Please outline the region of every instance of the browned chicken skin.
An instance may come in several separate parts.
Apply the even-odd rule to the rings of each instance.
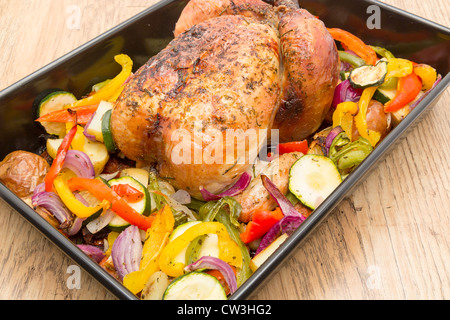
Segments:
[[[290,6],[275,7],[259,0],[191,0],[183,11],[175,30],[176,37],[167,48],[151,59],[131,78],[117,102],[112,115],[112,132],[118,148],[130,159],[155,165],[161,177],[169,178],[174,187],[187,190],[195,197],[200,197],[199,187],[203,187],[216,194],[233,183],[251,166],[272,128],[279,129],[281,141],[304,139],[315,131],[321,124],[328,110],[338,78],[339,61],[335,44],[322,22],[303,10],[296,8],[289,0],[282,3]],[[247,136],[238,132],[256,131],[257,142],[252,140],[245,145],[245,159],[237,152],[239,140]],[[236,140],[227,141],[228,130],[234,132]],[[209,163],[204,157],[209,154]]]
[[[322,22],[305,10],[299,9],[282,9],[280,13],[279,31],[284,65],[283,92],[282,103],[275,119],[274,129],[279,129],[280,142],[285,142],[302,140],[313,134],[320,126],[324,120],[331,106],[335,88],[338,82],[340,65],[337,49],[334,41]]]
[[[234,182],[253,162],[274,119],[280,95],[280,66],[279,45],[276,30],[269,25],[253,22],[243,17],[227,15],[198,24],[179,37],[138,71],[130,81],[119,98],[112,115],[112,133],[119,149],[129,158],[155,164],[161,176],[169,178],[174,187],[187,190],[194,196],[200,197],[199,187],[203,186],[211,192],[218,192]],[[234,149],[235,142],[226,140],[228,131],[250,130],[262,135],[259,143],[246,146],[246,151],[254,149],[254,156],[244,161],[233,154],[226,158],[226,153]],[[208,164],[205,154],[216,138],[224,157],[217,154]],[[199,153],[204,155],[201,159],[195,158]],[[184,147],[184,154],[178,151]]]
[[[184,10],[175,28],[175,36],[177,36],[197,23],[222,15],[241,15],[257,19],[262,23],[269,23],[278,29],[281,45],[280,49],[284,71],[282,82],[282,98],[273,128],[278,129],[280,142],[287,142],[305,139],[315,132],[323,122],[330,108],[334,91],[339,79],[339,59],[337,49],[333,39],[322,22],[307,11],[299,8],[296,0],[280,0],[272,1],[276,8],[260,0],[191,0]]]

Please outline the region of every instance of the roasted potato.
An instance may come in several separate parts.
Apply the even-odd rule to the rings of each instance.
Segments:
[[[48,162],[42,157],[33,153],[22,151],[15,151],[6,156],[4,160],[0,164],[0,181],[20,198],[26,198],[32,194],[36,186],[42,183],[50,168]]]
[[[377,132],[381,134],[381,139],[383,139],[390,131],[392,127],[391,114],[389,113],[385,113],[383,104],[373,99],[369,104],[366,117],[367,125],[368,129]],[[358,139],[359,135],[358,131],[354,125],[353,138],[354,140]]]

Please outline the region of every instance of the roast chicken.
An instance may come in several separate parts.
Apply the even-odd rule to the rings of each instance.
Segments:
[[[335,44],[322,22],[292,1],[275,1],[273,5],[259,0],[191,0],[181,15],[175,29],[175,39],[163,50],[153,57],[130,78],[114,108],[111,121],[112,133],[118,148],[129,158],[154,167],[162,178],[168,179],[175,188],[187,190],[194,197],[201,198],[200,188],[204,188],[213,193],[221,192],[235,182],[254,162],[260,149],[276,131],[281,142],[304,139],[316,131],[323,121],[330,107],[339,73],[339,59]]]

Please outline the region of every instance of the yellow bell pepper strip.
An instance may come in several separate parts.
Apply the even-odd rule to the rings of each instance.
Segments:
[[[53,183],[56,177],[62,169],[66,155],[77,132],[77,118],[76,113],[70,112],[72,116],[72,128],[64,138],[59,148],[56,156],[49,171],[44,179],[46,192],[51,192],[53,188]]]
[[[405,59],[398,58],[394,58],[392,59],[388,59],[388,72],[385,79],[385,82],[394,77],[399,78],[405,77],[413,72],[413,62],[410,61]]]
[[[395,96],[392,100],[385,104],[385,112],[394,112],[404,107],[415,99],[422,90],[422,82],[420,77],[414,73],[408,75],[399,79],[397,90],[397,92]]]
[[[93,105],[98,104],[102,101],[107,101],[115,95],[121,88],[132,72],[133,63],[130,57],[126,55],[122,54],[114,57],[115,61],[122,66],[122,71],[118,75],[102,88],[99,91],[88,97],[77,101],[68,107],[71,108]]]
[[[107,239],[108,243],[108,249],[105,253],[106,256],[111,256],[111,253],[113,245],[115,241],[120,234],[121,233],[115,232],[110,232],[108,235]]]
[[[151,228],[147,230],[145,242],[143,248],[142,257],[139,270],[128,274],[124,278],[123,283],[125,287],[129,289],[132,293],[137,294],[143,290],[149,278],[156,272],[160,270],[159,265],[159,257],[163,249],[169,241],[169,235],[173,232],[175,221],[171,208],[166,204],[155,216],[155,219]]]
[[[344,102],[339,104],[336,108],[335,112],[333,114],[333,128],[340,126],[346,133],[350,140],[352,140],[353,133],[353,129],[354,117],[358,112],[358,104],[354,102]]]
[[[368,129],[366,118],[369,105],[372,98],[374,94],[378,87],[369,87],[364,90],[359,103],[359,111],[355,118],[355,124],[358,131],[361,136],[369,141],[374,148],[378,142],[379,142],[381,138],[381,133]]]
[[[328,28],[329,33],[330,33],[334,40],[341,42],[344,45],[350,50],[356,53],[360,57],[365,60],[368,65],[376,65],[378,58],[376,53],[371,47],[367,45],[360,39],[354,35],[344,30],[336,28]]]
[[[375,46],[371,46],[372,49],[379,55],[384,58],[388,59],[395,59],[396,57],[388,50],[384,48]],[[386,90],[395,89],[397,86],[397,80],[399,79],[392,77],[394,78],[387,79],[380,87],[380,89],[388,89]]]
[[[239,247],[230,237],[224,225],[218,222],[202,222],[190,228],[166,246],[160,256],[159,263],[161,271],[172,277],[178,277],[183,275],[185,264],[178,262],[174,262],[174,258],[196,238],[208,234],[216,234],[219,239],[219,258],[229,264],[239,268],[242,266],[242,261],[243,257]]]
[[[112,102],[112,103],[116,102],[120,95],[123,91],[124,90],[124,86],[122,86],[117,92],[113,94],[111,98],[109,98],[108,102]]]
[[[86,190],[99,200],[102,201],[106,200],[110,203],[111,207],[110,209],[123,219],[131,224],[136,226],[142,230],[146,231],[151,227],[154,217],[152,216],[147,217],[138,213],[128,204],[126,200],[118,195],[107,185],[98,179],[90,179],[75,177],[67,181],[70,191],[79,191]]]
[[[431,89],[437,80],[438,75],[436,69],[428,65],[424,64],[418,64],[414,66],[414,73],[419,76],[422,81],[422,89],[423,91],[427,91]]]
[[[105,200],[96,206],[92,207],[86,206],[76,198],[70,189],[68,185],[67,181],[76,175],[69,170],[62,170],[60,174],[56,178],[54,182],[54,187],[56,192],[68,209],[78,217],[82,219],[88,218],[101,210],[106,210],[109,206],[109,202],[105,201]]]
[[[78,126],[77,128],[77,132],[74,137],[71,144],[71,147],[73,150],[84,151],[84,147],[86,143],[86,138],[84,134],[83,135],[84,129],[82,126]]]

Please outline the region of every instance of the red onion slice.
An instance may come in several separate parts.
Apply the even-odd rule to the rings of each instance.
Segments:
[[[359,100],[363,91],[362,89],[357,89],[352,87],[350,81],[347,79],[339,84],[336,88],[334,93],[334,97],[332,103],[332,108],[335,109],[340,103],[349,101],[354,102],[360,101]]]
[[[261,242],[256,252],[258,254],[273,242],[280,234],[286,233],[289,235],[293,233],[307,218],[297,211],[290,201],[285,197],[271,180],[267,176],[263,175],[261,176],[264,186],[276,201],[285,217],[282,219],[268,231],[261,241]]]
[[[411,111],[417,107],[430,92],[441,82],[443,76],[439,75],[436,81],[433,85],[431,89],[424,93],[414,104],[410,106],[410,111]]]
[[[287,216],[281,220],[270,229],[262,239],[255,253],[255,256],[266,248],[275,240],[282,234],[286,234],[290,235],[305,221],[301,217],[291,216]]]
[[[109,173],[104,173],[99,175],[99,176],[107,181],[109,181],[119,176],[120,175],[120,171],[115,171],[117,172]]]
[[[261,175],[262,182],[264,186],[277,203],[281,210],[284,216],[293,216],[301,218],[306,219],[302,214],[298,212],[292,204],[270,179],[265,175]]]
[[[326,150],[326,154],[328,157],[329,151],[329,150],[335,138],[343,131],[342,127],[338,126],[331,130],[326,139],[325,146]]]
[[[115,216],[115,214],[112,210],[108,210],[103,214],[102,214],[96,219],[88,223],[86,226],[90,233],[95,234],[104,229],[111,221]]]
[[[247,188],[251,181],[251,176],[249,173],[245,172],[237,182],[229,189],[218,195],[215,195],[211,193],[202,187],[200,187],[200,191],[205,201],[214,201],[219,200],[224,197],[232,197],[237,195],[244,191]]]
[[[225,280],[227,283],[230,290],[230,295],[237,291],[237,282],[236,277],[231,267],[226,263],[222,260],[218,258],[209,256],[204,256],[198,260],[185,268],[185,271],[188,272],[194,271],[200,269],[210,269],[217,270],[223,275]]]
[[[72,226],[67,229],[66,232],[68,236],[73,236],[77,234],[81,230],[82,226],[83,223],[85,219],[81,219],[81,218],[75,216],[74,219]]]
[[[115,267],[121,280],[128,274],[139,270],[143,247],[141,240],[140,233],[138,227],[134,226],[131,226],[126,229],[122,231],[115,241],[112,247],[111,256]]]
[[[103,259],[105,256],[104,252],[99,248],[91,245],[77,245],[78,248],[82,250],[85,254],[92,258],[92,259],[98,263],[100,263]]]
[[[97,141],[95,136],[88,133],[87,131],[94,117],[95,113],[94,114],[87,123],[84,128],[83,133],[85,137],[89,140],[93,142],[95,142]]]
[[[41,192],[36,194],[32,198],[32,205],[36,207],[38,206],[42,207],[46,209],[57,219],[60,224],[60,229],[65,229],[71,227],[74,221],[74,217],[71,212],[67,209],[61,200],[58,195],[52,192]]]
[[[37,186],[36,187],[33,192],[33,197],[34,197],[40,193],[45,192],[45,183],[42,183]]]
[[[73,171],[78,177],[91,179],[95,177],[95,172],[93,164],[91,160],[87,154],[81,151],[75,150],[69,150],[66,155],[64,162],[63,168],[67,168]]]

